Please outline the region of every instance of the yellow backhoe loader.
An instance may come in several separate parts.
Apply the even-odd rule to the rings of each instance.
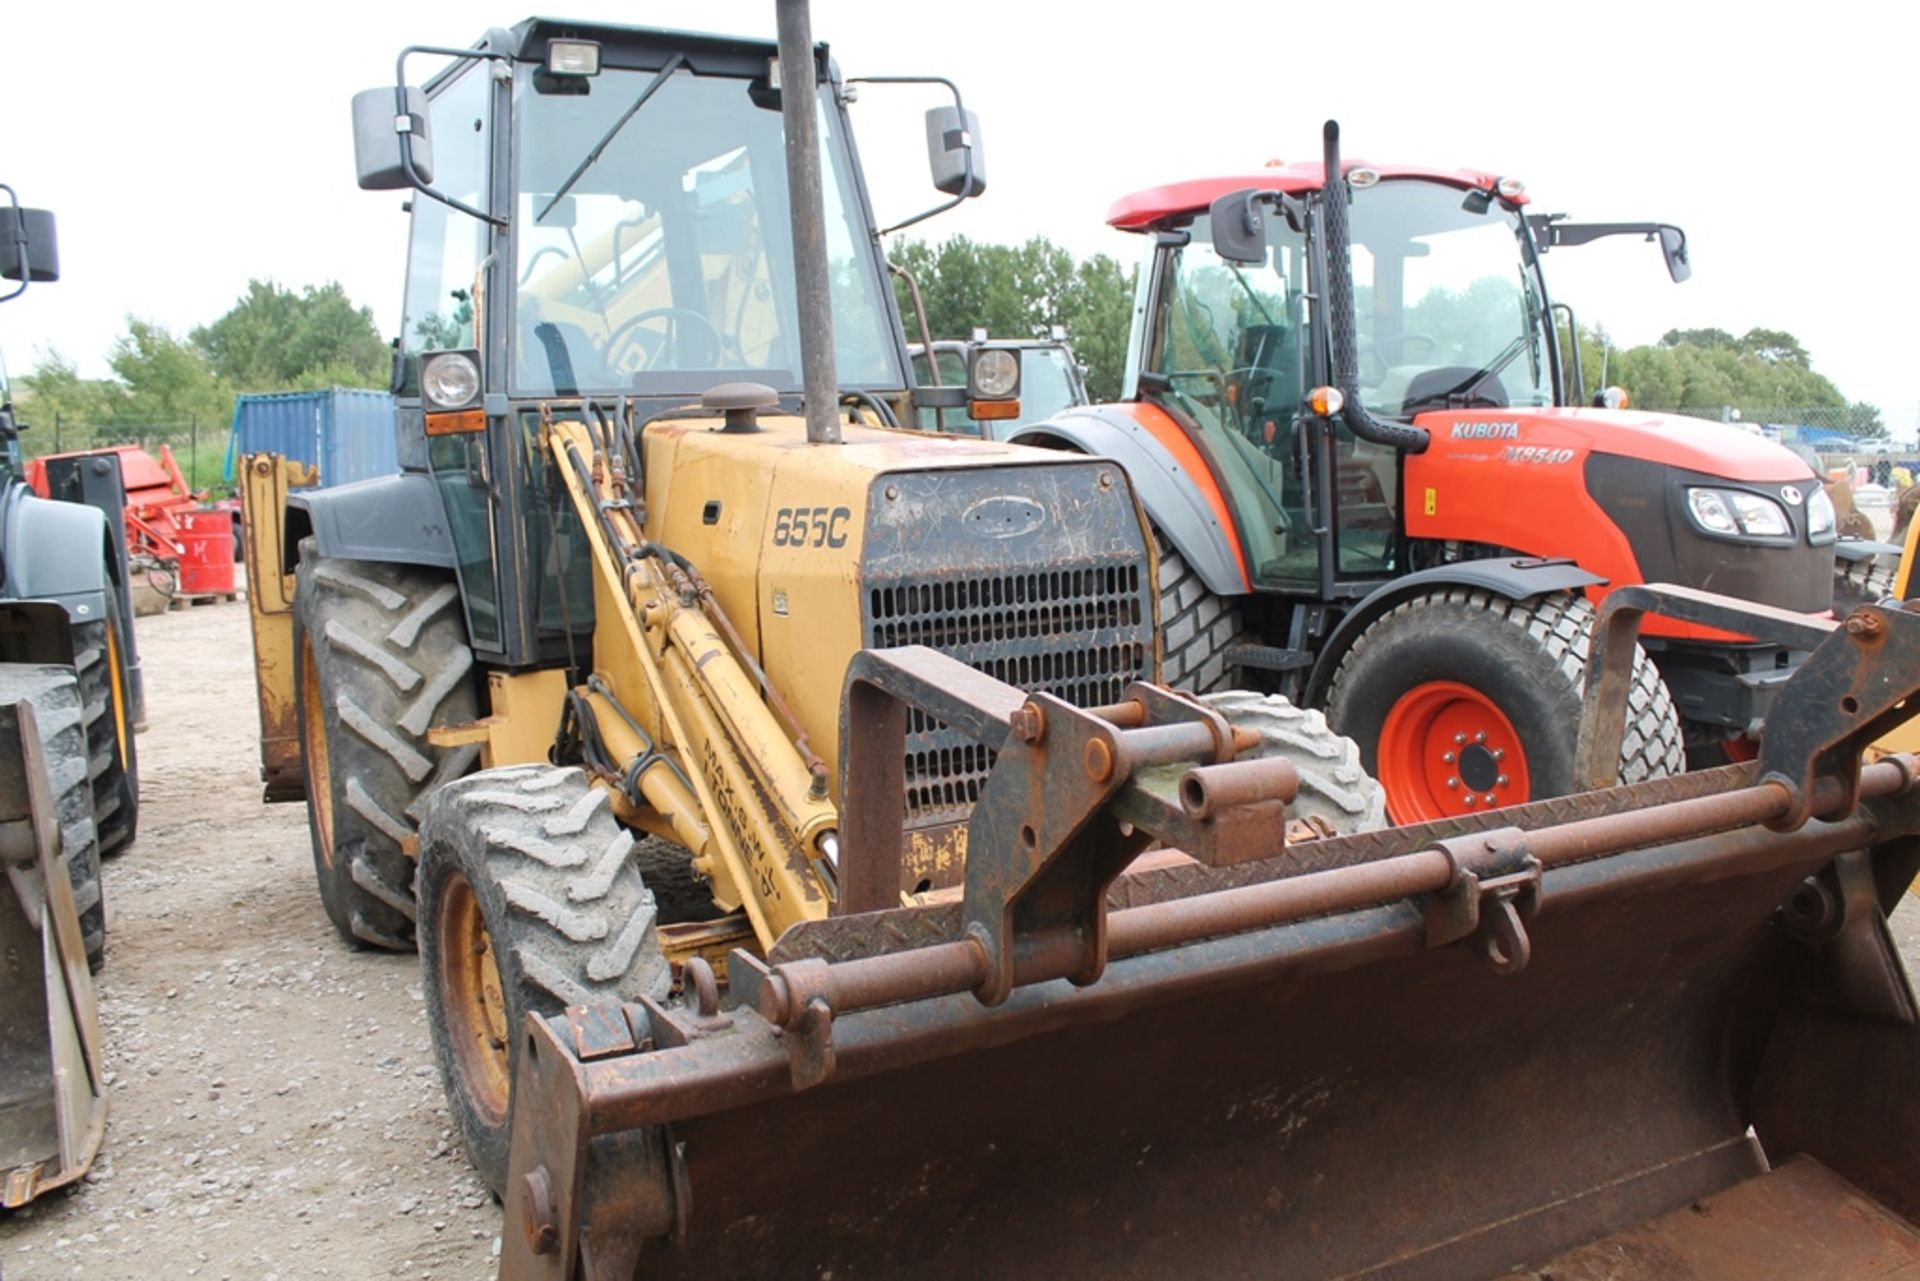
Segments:
[[[769,43],[533,20],[469,48],[402,55],[399,83],[356,100],[363,185],[413,188],[413,245],[397,379],[403,474],[255,509],[280,551],[287,661],[260,669],[274,705],[295,709],[322,899],[344,937],[369,947],[419,944],[429,1019],[455,1117],[476,1164],[506,1200],[502,1276],[1638,1276],[1620,1258],[1675,1259],[1674,1276],[1721,1276],[1736,1255],[1779,1277],[1920,1268],[1904,1079],[1918,1064],[1914,1002],[1886,933],[1886,906],[1913,876],[1916,763],[1898,756],[1861,770],[1863,746],[1904,715],[1920,684],[1920,618],[1863,606],[1841,626],[1659,586],[1609,597],[1593,646],[1578,770],[1599,791],[1390,832],[1350,744],[1284,702],[1192,698],[1156,685],[1157,618],[1150,543],[1125,473],[1101,459],[895,432],[914,406],[950,393],[913,386],[846,127],[852,86],[811,41],[804,0],[781,0],[778,48]],[[1812,650],[1753,764],[1612,788],[1640,619],[1652,611]],[[958,100],[929,117],[936,184],[956,202],[984,182],[976,127]],[[452,60],[422,90],[406,86],[406,60],[424,53]],[[971,375],[951,402],[1018,389]]]

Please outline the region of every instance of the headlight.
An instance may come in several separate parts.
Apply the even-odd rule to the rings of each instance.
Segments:
[[[1690,488],[1687,492],[1689,514],[1700,527],[1709,532],[1728,534],[1738,533],[1738,528],[1729,504],[1720,492],[1712,489]]]
[[[1836,525],[1836,513],[1833,503],[1823,488],[1816,487],[1806,504],[1809,524],[1808,535],[1816,537],[1833,532]]]
[[[1729,536],[1782,537],[1791,533],[1791,527],[1784,508],[1771,499],[1747,491],[1691,487],[1686,491],[1688,512],[1696,525],[1705,532]]]
[[[1001,399],[1017,394],[1020,377],[1020,365],[1017,353],[1003,348],[986,348],[975,352],[970,373],[970,379],[973,396],[979,399]]]
[[[1744,533],[1765,536],[1785,536],[1791,531],[1784,509],[1772,500],[1745,491],[1729,491],[1734,503],[1735,514]]]
[[[479,398],[480,376],[477,361],[472,354],[465,352],[443,352],[424,357],[421,368],[421,387],[424,396],[432,408],[446,410],[465,408]]]

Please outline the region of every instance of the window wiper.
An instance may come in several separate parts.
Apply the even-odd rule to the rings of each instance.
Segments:
[[[676,52],[644,88],[635,100],[593,147],[536,217],[535,222],[542,221],[567,194],[584,174],[600,157],[606,148],[624,127],[676,70],[686,63],[684,54]]]
[[[1517,337],[1486,366],[1478,370],[1468,378],[1443,393],[1442,398],[1447,400],[1470,393],[1487,380],[1499,374],[1534,341],[1534,335],[1523,333]]]

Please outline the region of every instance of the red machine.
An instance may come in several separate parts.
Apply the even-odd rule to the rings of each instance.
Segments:
[[[160,445],[158,457],[139,445],[119,445],[106,449],[39,457],[27,463],[27,483],[42,497],[50,495],[46,464],[53,459],[110,455],[118,460],[127,497],[124,520],[131,566],[162,577],[169,596],[193,598],[236,595],[234,514],[226,508],[209,506],[205,493],[193,492],[167,445]]]

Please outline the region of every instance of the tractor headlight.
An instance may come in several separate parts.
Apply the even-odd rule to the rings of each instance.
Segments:
[[[1785,510],[1774,500],[1748,491],[1691,487],[1686,490],[1687,510],[1695,525],[1704,532],[1729,537],[1747,536],[1773,538],[1783,537],[1791,533],[1791,526]]]
[[[1017,394],[1020,380],[1020,361],[1016,352],[1003,348],[983,348],[975,352],[969,374],[971,395],[975,399],[1004,399]]]
[[[1817,484],[1807,501],[1808,527],[1809,536],[1815,538],[1834,532],[1836,524],[1836,514],[1834,506],[1828,494]]]
[[[469,407],[480,398],[480,374],[476,352],[468,351],[429,353],[422,358],[420,380],[423,395],[433,410],[455,410]]]

